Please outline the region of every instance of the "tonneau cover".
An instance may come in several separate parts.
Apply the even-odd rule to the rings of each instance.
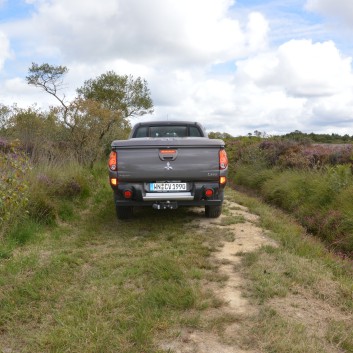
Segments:
[[[162,147],[166,148],[179,147],[218,147],[224,148],[225,144],[223,140],[215,139],[210,139],[202,137],[183,137],[179,138],[135,138],[127,140],[114,140],[111,145],[112,149],[137,148],[145,148]]]

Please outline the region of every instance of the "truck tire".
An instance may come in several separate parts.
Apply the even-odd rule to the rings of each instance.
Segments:
[[[222,211],[222,205],[218,205],[214,206],[206,205],[205,208],[205,214],[207,218],[217,218],[221,215]]]
[[[133,214],[133,207],[131,206],[116,206],[116,210],[117,218],[121,220],[129,219],[132,218]]]

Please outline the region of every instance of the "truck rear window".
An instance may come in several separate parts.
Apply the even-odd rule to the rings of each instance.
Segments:
[[[187,127],[185,126],[152,126],[154,127],[150,127],[150,137],[186,137],[187,135]]]
[[[142,126],[138,128],[134,134],[133,138],[142,138],[147,137],[158,138],[163,137],[161,138],[172,137],[186,137],[190,136],[195,137],[202,137],[201,131],[197,127],[193,126],[183,126],[177,125],[179,126]]]

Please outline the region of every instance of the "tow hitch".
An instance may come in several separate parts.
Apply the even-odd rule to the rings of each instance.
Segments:
[[[178,207],[178,206],[177,202],[165,201],[167,202],[163,202],[155,203],[152,205],[153,209],[162,210],[171,209],[177,209]]]

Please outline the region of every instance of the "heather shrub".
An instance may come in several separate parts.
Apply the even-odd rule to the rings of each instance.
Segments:
[[[267,140],[258,144],[258,148],[263,151],[264,155],[269,166],[294,167],[299,167],[301,168],[310,166],[310,160],[307,155],[300,156],[300,152],[305,144],[289,140]]]
[[[73,179],[71,180],[64,180],[59,184],[55,194],[60,197],[72,198],[80,195],[82,190],[81,186],[79,182]]]
[[[256,166],[258,168],[263,168],[268,167],[271,165],[267,157],[266,151],[260,148],[258,143],[242,143],[238,145],[238,149],[235,149],[234,158],[235,162],[250,165]]]
[[[266,140],[254,146],[265,153],[262,153],[266,162],[269,166],[278,166],[283,168],[302,169],[318,169],[329,165],[352,164],[353,160],[353,145],[341,145],[319,144],[312,144],[288,140],[275,139],[277,140]],[[240,161],[244,161],[241,157]]]
[[[297,218],[311,233],[316,234],[334,249],[353,254],[353,209],[352,205],[353,195],[353,157],[353,145],[317,145],[278,139],[251,143],[233,143],[231,153],[234,163],[232,168],[230,168],[231,176],[235,184],[243,185],[259,192],[267,202],[271,203],[287,211]]]

